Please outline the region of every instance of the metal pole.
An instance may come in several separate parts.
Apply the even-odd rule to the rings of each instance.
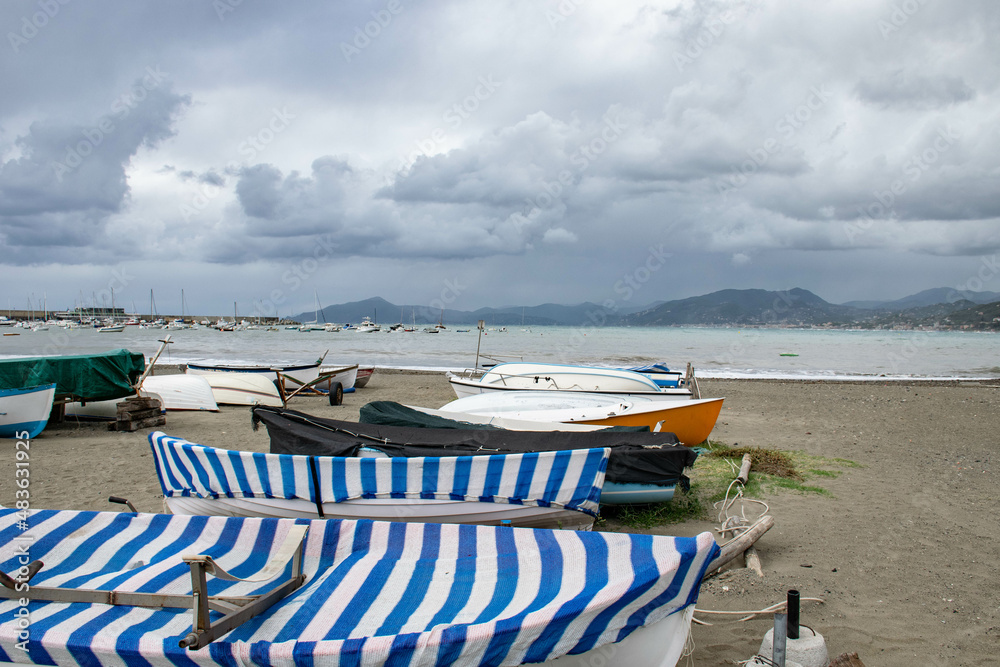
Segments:
[[[785,667],[787,636],[786,638],[787,620],[787,614],[783,613],[776,613],[774,617],[773,639],[772,660],[775,667]]]
[[[478,369],[478,363],[480,352],[481,340],[485,322],[484,320],[479,320],[478,323],[479,336],[477,344],[477,351],[475,364],[473,369]]]
[[[799,638],[800,595],[799,591],[791,588],[787,593],[787,602],[786,607],[788,616],[787,623],[787,637],[794,640]]]

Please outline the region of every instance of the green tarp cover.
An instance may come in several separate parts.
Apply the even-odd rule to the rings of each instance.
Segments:
[[[23,388],[55,383],[57,397],[69,397],[78,401],[95,401],[122,398],[135,393],[133,387],[145,368],[144,355],[120,349],[104,353],[83,355],[23,358],[0,360],[0,389]]]

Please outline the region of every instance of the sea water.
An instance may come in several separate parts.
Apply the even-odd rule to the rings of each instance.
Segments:
[[[157,363],[176,364],[191,362],[269,364],[313,361],[324,355],[327,364],[358,364],[401,369],[454,370],[473,367],[478,359],[480,365],[508,361],[522,361],[626,367],[659,362],[682,372],[690,362],[700,377],[731,378],[871,379],[893,378],[974,379],[1000,376],[1000,336],[991,333],[956,332],[710,328],[666,328],[533,326],[461,331],[450,327],[432,335],[419,328],[414,332],[300,331],[283,329],[222,332],[208,328],[169,331],[128,326],[123,333],[100,333],[91,328],[67,329],[51,326],[47,332],[3,327],[0,339],[0,357],[86,354],[124,348],[152,357],[167,334],[172,341]]]

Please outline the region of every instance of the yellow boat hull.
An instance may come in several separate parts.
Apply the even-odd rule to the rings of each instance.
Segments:
[[[682,444],[690,446],[697,445],[707,440],[718,419],[724,399],[720,398],[706,401],[659,403],[650,406],[642,405],[626,413],[592,420],[575,421],[572,423],[612,426],[647,426],[652,432],[662,420],[660,431],[673,432]]]

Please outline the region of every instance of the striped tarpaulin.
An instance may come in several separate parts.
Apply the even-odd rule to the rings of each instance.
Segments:
[[[596,516],[610,449],[548,451],[535,453],[480,456],[406,458],[317,457],[237,451],[205,447],[155,431],[148,436],[165,497],[190,496],[202,498],[279,498],[326,502],[339,502],[364,498],[409,498],[462,500],[566,508]]]
[[[264,519],[38,510],[24,521],[15,510],[0,509],[0,569],[14,575],[25,557],[46,563],[31,585],[191,594],[190,572],[180,555],[206,553],[236,577],[252,577],[278,548],[293,523],[308,524],[303,587],[207,647],[194,652],[179,648],[177,642],[191,630],[191,611],[180,609],[150,609],[77,603],[29,602],[27,627],[17,628],[18,600],[0,600],[0,660],[61,665],[125,664],[130,665],[507,665],[545,661],[567,653],[580,653],[623,639],[640,626],[661,620],[694,604],[706,566],[719,550],[709,532],[694,538],[477,526],[337,520]],[[209,579],[209,593],[237,596],[263,593],[274,585]],[[19,631],[28,633],[26,651],[17,647]]]

